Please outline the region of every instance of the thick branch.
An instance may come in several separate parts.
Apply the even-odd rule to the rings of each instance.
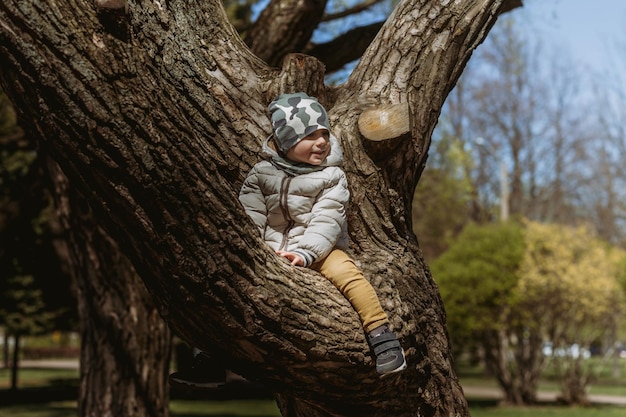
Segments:
[[[283,57],[290,53],[300,52],[309,41],[323,14],[326,4],[326,0],[272,0],[260,15],[257,21],[245,36],[245,42],[256,55],[265,61],[268,65],[276,67],[280,66]]]
[[[513,10],[520,7],[523,7],[523,3],[522,0],[505,0],[500,11],[502,14]]]
[[[386,186],[404,197],[404,208],[400,209],[403,219],[410,218],[413,191],[424,167],[431,136],[447,94],[452,89],[475,48],[483,41],[489,28],[494,24],[504,0],[492,0],[447,2],[411,0],[400,3],[394,14],[395,19],[387,21],[365,53],[344,87],[346,93],[343,98],[340,92],[338,101],[354,102],[354,95],[363,99],[377,101],[381,104],[408,102],[413,113],[412,140],[403,142],[386,160],[376,163],[384,172]],[[355,146],[354,152],[361,152]]]
[[[363,2],[354,4],[354,5],[343,10],[339,12],[331,14],[327,14],[322,17],[323,22],[335,20],[349,16],[359,13],[368,9],[374,5],[381,2],[383,0],[364,0]]]
[[[324,80],[325,69],[323,64],[314,57],[302,54],[290,54],[285,57],[280,73],[271,81],[270,85],[266,90],[265,98],[267,102],[271,101],[278,95],[282,93],[305,92],[314,97],[317,97],[323,105],[328,105]]]
[[[355,60],[361,57],[363,53],[371,43],[383,24],[382,22],[353,29],[327,43],[311,45],[305,48],[304,52],[316,57],[325,64],[327,73],[331,73],[340,69],[346,64]]]

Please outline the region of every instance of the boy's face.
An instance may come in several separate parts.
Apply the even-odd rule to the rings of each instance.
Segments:
[[[293,161],[317,166],[323,163],[330,151],[330,135],[327,129],[319,129],[304,138],[287,151],[286,157]]]

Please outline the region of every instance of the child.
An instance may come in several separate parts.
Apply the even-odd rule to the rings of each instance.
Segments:
[[[263,238],[276,253],[290,261],[292,265],[314,269],[330,280],[350,302],[360,316],[369,343],[376,355],[376,371],[383,375],[401,371],[406,368],[404,352],[396,336],[389,328],[388,319],[373,288],[351,258],[343,251],[348,245],[346,210],[350,198],[346,177],[340,166],[342,162],[342,152],[338,141],[330,132],[327,112],[317,100],[303,93],[279,95],[269,106],[273,130],[273,134],[264,141],[263,150],[268,159],[257,163],[249,173],[240,192],[239,198],[247,213],[258,227]]]

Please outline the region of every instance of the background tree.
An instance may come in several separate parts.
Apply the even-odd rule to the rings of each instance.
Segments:
[[[513,405],[531,403],[535,400],[539,375],[525,364],[510,360],[511,357],[520,358],[524,348],[523,344],[515,344],[516,337],[523,333],[521,323],[513,322],[511,312],[516,300],[516,289],[519,279],[519,271],[524,255],[523,229],[516,222],[500,222],[481,226],[473,224],[468,225],[443,255],[435,260],[432,265],[433,275],[440,286],[442,296],[448,313],[450,333],[458,355],[469,346],[474,347],[488,369],[495,377],[505,395],[505,400]]]
[[[623,74],[626,67],[626,61],[623,57],[622,51],[626,51],[626,41],[622,40],[621,44],[615,49],[617,58],[607,74],[603,74],[597,78],[605,83],[596,80],[594,96],[591,106],[598,109],[596,116],[597,133],[591,143],[592,167],[586,177],[589,185],[585,194],[581,195],[581,205],[587,209],[587,214],[593,223],[598,225],[598,233],[604,239],[626,249],[626,198],[624,194],[626,179],[626,175],[621,168],[623,159],[626,155],[626,129],[623,122],[626,111],[626,93]]]
[[[618,167],[624,140],[619,125],[621,83],[595,84],[601,101],[596,103],[593,96],[583,92],[584,78],[561,50],[549,51],[538,41],[531,38],[523,21],[514,12],[499,20],[485,43],[478,48],[466,70],[447,99],[433,137],[434,146],[446,149],[456,141],[463,143],[468,163],[449,160],[448,164],[464,168],[469,194],[469,218],[480,223],[497,220],[503,199],[512,214],[543,222],[554,222],[575,226],[582,223],[592,224],[607,241],[619,244],[623,228],[621,185],[623,175]],[[424,212],[414,222],[419,236],[428,232],[420,226],[435,224],[448,235],[455,236],[461,230],[453,219],[448,225],[445,218],[429,219],[429,214]],[[424,195],[417,190],[415,207],[437,206],[438,193]],[[440,160],[455,151],[432,157],[427,169],[439,172]],[[501,164],[506,168],[507,186],[502,188]],[[431,253],[429,240],[420,238],[424,252]],[[439,254],[445,247],[440,240],[435,247]],[[607,76],[602,79],[615,80],[617,75]],[[440,198],[447,200],[444,192]]]
[[[475,162],[467,175],[476,191],[472,211],[472,218],[480,222],[498,219],[495,210],[503,194],[499,172],[501,163],[506,166],[508,179],[508,203],[512,215],[519,215],[541,221],[565,223],[573,225],[588,218],[580,208],[581,198],[588,188],[588,179],[579,168],[583,161],[590,161],[589,143],[593,142],[591,119],[578,85],[580,75],[571,70],[567,57],[555,52],[552,59],[542,60],[542,45],[529,39],[513,13],[502,18],[495,26],[491,35],[477,51],[467,70],[448,99],[435,138],[451,135],[466,144],[466,149],[474,154]]]
[[[585,227],[573,228],[529,222],[526,228],[526,254],[520,271],[518,315],[525,326],[528,339],[534,332],[540,341],[547,340],[552,344],[552,358],[561,382],[562,400],[569,404],[588,404],[587,387],[596,375],[595,369],[585,362],[581,349],[587,347],[607,333],[615,335],[617,323],[623,318],[626,297],[619,285],[620,264],[625,259],[623,250],[608,247],[606,243],[599,240]]]
[[[433,263],[433,274],[440,286],[442,297],[449,313],[450,330],[454,344],[463,347],[479,344],[487,368],[496,378],[508,402],[515,404],[530,404],[535,403],[539,379],[546,366],[542,350],[545,341],[551,342],[552,350],[551,363],[560,377],[563,401],[572,404],[587,404],[586,388],[598,371],[587,364],[581,352],[605,334],[617,335],[616,325],[623,318],[625,295],[619,285],[624,259],[624,252],[599,240],[585,227],[576,228],[525,221],[523,226],[513,223],[500,223],[481,226],[469,225],[459,236],[450,249]]]
[[[433,141],[433,148],[448,150],[432,157],[416,192],[414,206],[414,224],[424,254],[443,253],[459,234],[458,218],[450,208],[446,189],[440,190],[434,183],[426,194],[419,191],[433,178],[438,177],[437,184],[456,184],[457,178],[464,178],[468,185],[464,196],[469,199],[469,217],[480,223],[497,220],[497,207],[503,196],[497,165],[503,162],[507,165],[509,177],[519,190],[512,198],[513,213],[542,222],[555,222],[576,227],[582,224],[591,225],[599,237],[615,245],[623,247],[623,184],[624,176],[621,163],[625,141],[622,117],[624,108],[623,71],[596,77],[596,96],[583,94],[581,87],[586,81],[561,51],[546,51],[541,44],[529,41],[514,13],[499,20],[484,44],[479,47],[463,75],[447,99]],[[608,350],[617,338],[613,325],[606,324],[603,335],[598,337]],[[463,323],[464,311],[448,306],[449,323]],[[551,337],[543,328],[536,333],[543,335],[533,340],[533,355],[539,355],[540,342]],[[452,238],[446,241],[423,239],[434,229]],[[464,142],[467,156],[461,160],[450,157],[457,154],[457,142]],[[563,382],[571,385],[584,384],[590,373],[579,371],[577,382]],[[468,282],[456,281],[456,287],[473,285],[473,278],[467,277]],[[453,340],[458,338],[458,328],[451,324]],[[541,361],[529,358],[529,365],[542,366]],[[585,337],[578,342],[589,346],[591,341]],[[428,211],[427,207],[444,207],[448,209]],[[450,165],[455,166],[453,170],[440,169]],[[551,55],[549,59],[540,59],[547,53]],[[439,282],[441,277],[435,272],[435,279]],[[614,68],[624,68],[617,62]],[[564,398],[573,397],[565,393]]]
[[[474,161],[471,155],[465,148],[465,144],[452,134],[440,137],[433,145],[434,148],[428,163],[427,174],[422,177],[416,189],[413,202],[413,228],[419,237],[420,247],[427,260],[434,260],[444,253],[462,230],[472,219],[472,207],[478,207],[475,203],[476,189],[470,178],[469,174],[473,167]]]
[[[247,377],[264,380],[276,393],[283,415],[430,415],[467,414],[467,408],[451,366],[442,305],[409,225],[414,187],[423,169],[431,135],[445,97],[455,83],[475,47],[483,40],[499,13],[514,2],[485,1],[399,3],[392,20],[386,22],[345,84],[335,89],[324,88],[322,64],[303,56],[288,56],[281,71],[267,66],[246,48],[227,20],[221,4],[215,1],[166,3],[132,2],[112,20],[87,2],[78,6],[60,1],[49,9],[36,2],[4,2],[0,9],[1,26],[2,83],[33,132],[91,204],[99,222],[127,253],[169,325],[187,341],[206,350],[221,353],[227,363]],[[237,191],[249,167],[258,160],[259,143],[269,132],[265,106],[278,92],[304,90],[318,97],[330,110],[333,129],[342,142],[354,205],[349,214],[354,256],[376,286],[386,308],[396,312],[391,318],[406,347],[411,369],[383,384],[373,374],[369,352],[355,313],[327,282],[311,271],[296,269],[270,256],[237,201]],[[405,102],[412,116],[408,138],[364,147],[355,123],[363,108]],[[291,9],[292,16],[317,3],[300,2]]]
[[[54,329],[65,330],[72,329],[76,322],[73,295],[69,279],[56,256],[54,243],[58,236],[51,223],[54,219],[48,183],[43,174],[43,159],[37,154],[35,142],[28,139],[17,125],[14,109],[4,93],[0,93],[0,324],[4,327],[3,343],[5,367],[9,365],[9,358],[12,358],[11,387],[17,388],[18,372],[21,338]],[[14,350],[10,356],[8,339],[11,335],[14,339]]]
[[[13,336],[13,351],[11,357],[11,381],[10,386],[12,390],[17,389],[19,356],[22,337],[29,335],[38,335],[49,329],[52,315],[45,311],[45,306],[42,299],[42,291],[35,286],[32,275],[15,274],[6,281],[6,289],[1,295],[4,302],[0,312],[8,335]]]

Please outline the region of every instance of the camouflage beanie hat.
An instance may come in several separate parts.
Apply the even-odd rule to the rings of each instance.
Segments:
[[[274,139],[281,152],[285,153],[305,137],[319,129],[323,129],[330,130],[329,125],[328,116],[323,106],[318,102],[316,98],[311,97],[304,93],[295,93],[293,94],[282,94],[269,104],[269,109],[271,116],[271,121],[274,134]]]

